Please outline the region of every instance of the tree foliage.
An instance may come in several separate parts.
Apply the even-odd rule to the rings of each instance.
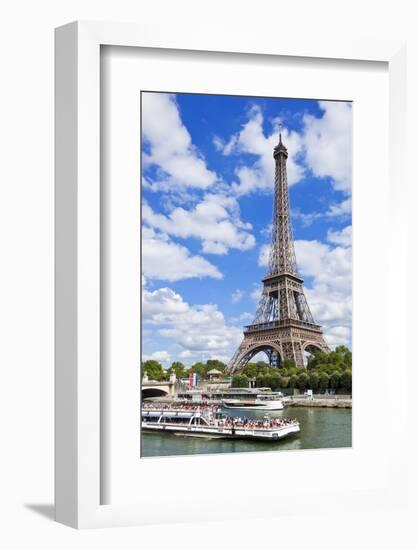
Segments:
[[[350,392],[352,389],[352,371],[348,369],[343,372],[340,377],[340,385],[345,389]]]
[[[192,365],[189,371],[190,372],[194,373],[196,372],[197,373],[200,380],[204,380],[206,377],[207,367],[206,369],[206,364],[201,362],[197,362]]]
[[[329,376],[326,372],[321,372],[319,375],[319,388],[322,392],[328,389],[330,377]]]
[[[162,364],[155,360],[151,359],[142,363],[142,376],[146,373],[149,379],[158,381],[167,379],[168,375],[167,371],[163,369]]]
[[[309,384],[309,375],[305,372],[300,372],[302,373],[298,374],[296,382],[296,386],[299,390],[304,391],[306,390]]]
[[[294,374],[289,377],[288,386],[290,388],[295,388],[297,385],[297,376],[298,375]]]
[[[308,357],[308,361],[307,368],[314,369],[331,374],[336,371],[340,372],[352,368],[352,352],[345,346],[338,346],[335,350],[328,353],[318,351]]]
[[[224,372],[225,368],[226,368],[226,364],[219,360],[215,359],[208,359],[206,363],[206,372],[207,372],[213,369],[220,370],[218,371]]]
[[[249,380],[256,379],[256,387],[269,387],[273,391],[296,388],[301,391],[311,389],[315,392],[324,393],[327,389],[341,393],[350,393],[352,389],[352,353],[346,346],[339,346],[333,351],[328,353],[318,352],[309,356],[307,368],[297,368],[293,360],[284,360],[278,368],[271,368],[265,361],[249,362],[240,373],[233,376],[232,381],[232,387],[248,388]],[[221,360],[211,359],[206,362],[196,362],[188,369],[179,361],[173,362],[168,370],[164,369],[160,362],[153,360],[148,360],[142,363],[142,374],[147,373],[149,379],[156,380],[166,380],[174,372],[178,378],[187,378],[191,372],[197,372],[200,380],[208,380],[208,371],[215,369],[224,372],[226,365]]]
[[[280,367],[287,370],[296,369],[296,365],[294,359],[284,359],[281,364]]]
[[[208,372],[213,369],[220,370],[218,371],[224,372],[225,368],[226,368],[226,364],[219,360],[211,359],[205,363],[201,362],[194,363],[191,367],[189,372],[197,372],[200,380],[206,380],[208,377]]]
[[[167,372],[170,375],[174,373],[175,374],[177,378],[184,378],[186,375],[186,369],[183,363],[176,361],[177,362],[173,362]]]
[[[313,392],[317,390],[319,386],[319,376],[316,372],[312,372],[309,376],[309,389],[313,390]]]
[[[231,386],[234,388],[247,388],[249,383],[248,377],[243,374],[233,375]]]
[[[341,373],[340,371],[335,371],[330,375],[330,379],[329,384],[331,389],[336,390],[338,389],[340,385]]]

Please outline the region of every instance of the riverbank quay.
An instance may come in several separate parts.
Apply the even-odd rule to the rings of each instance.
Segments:
[[[337,408],[352,408],[352,397],[340,397],[336,396],[328,397],[319,397],[307,398],[299,396],[291,396],[283,399],[284,405],[290,407],[314,407]]]

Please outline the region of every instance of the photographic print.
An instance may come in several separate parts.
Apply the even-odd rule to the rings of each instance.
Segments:
[[[351,321],[352,299],[351,187],[352,181],[352,102],[346,101],[258,97],[141,91],[141,260],[142,278],[141,301],[141,457],[351,447],[352,438],[352,332]]]

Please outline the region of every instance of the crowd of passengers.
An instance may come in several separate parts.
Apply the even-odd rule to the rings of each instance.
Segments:
[[[216,424],[220,427],[232,428],[257,429],[263,428],[266,429],[283,427],[287,426],[292,425],[296,422],[294,419],[286,418],[270,418],[268,417],[261,420],[252,419],[244,417],[233,417],[223,416],[222,418],[217,420]]]
[[[225,428],[232,428],[259,429],[263,428],[266,429],[284,427],[289,425],[293,425],[296,421],[290,418],[274,418],[266,417],[262,419],[252,419],[244,417],[237,417],[223,415],[219,418],[215,418],[215,423],[218,427]],[[219,406],[213,405],[206,405],[196,406],[196,404],[186,403],[178,403],[172,404],[151,402],[143,403],[143,410],[155,410],[188,411],[210,413],[214,414],[220,411]],[[164,422],[168,422],[170,419],[164,419]]]
[[[145,410],[159,410],[182,411],[210,412],[214,413],[219,410],[219,405],[207,404],[198,405],[195,403],[180,402],[176,403],[167,403],[147,402],[143,402],[142,407]]]

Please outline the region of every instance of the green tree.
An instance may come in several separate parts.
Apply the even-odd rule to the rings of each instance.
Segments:
[[[316,373],[318,372],[312,372],[309,377],[309,389],[311,389],[314,391],[316,391],[318,389],[319,385],[319,375]]]
[[[280,373],[278,373],[274,375],[274,388],[271,388],[275,391],[280,389],[283,388],[284,380]]]
[[[184,364],[180,362],[176,361],[177,362],[173,362],[167,372],[170,376],[174,372],[176,376],[178,378],[184,378],[186,375],[186,370]]]
[[[352,352],[345,346],[337,346],[335,350],[335,352],[341,356],[343,360],[343,364],[345,369],[351,369],[352,365]]]
[[[270,369],[269,364],[264,361],[259,361],[256,363],[257,367],[257,375],[260,375],[267,374],[269,370]]]
[[[258,367],[256,363],[249,363],[242,369],[242,374],[244,374],[250,378],[256,378],[258,375]]]
[[[336,390],[338,389],[340,385],[341,373],[340,371],[334,371],[330,376],[330,380],[329,384],[331,389]]]
[[[296,387],[302,391],[306,390],[309,383],[309,376],[306,372],[302,372],[297,376]]]
[[[328,363],[318,363],[315,368],[315,370],[319,375],[322,373],[330,374],[328,373],[333,371],[332,370],[333,366]]]
[[[234,388],[247,388],[248,386],[249,381],[247,376],[242,374],[238,375],[233,376],[231,386]]]
[[[288,382],[288,388],[295,388],[297,384],[297,376],[298,375],[294,374],[290,376]]]
[[[323,372],[319,374],[319,389],[323,392],[328,389],[330,376],[325,372]]]
[[[219,360],[215,359],[211,359],[207,360],[206,365],[207,372],[210,370],[215,369],[224,372],[225,368],[226,368],[226,364]]]
[[[262,387],[268,387],[272,389],[271,386],[272,384],[273,386],[273,377],[268,373],[262,377],[263,379],[263,383]]]
[[[289,378],[290,377],[282,376],[281,377],[281,388],[284,389],[288,388]]]
[[[350,370],[346,370],[341,374],[340,381],[340,387],[344,389],[345,391],[350,392],[351,392],[352,388],[352,373]]]
[[[281,364],[281,368],[289,370],[290,369],[295,369],[296,367],[296,365],[294,359],[284,359]]]
[[[146,373],[149,379],[158,381],[163,380],[167,378],[167,373],[159,362],[151,359],[146,361],[142,363],[142,376]]]
[[[307,363],[307,368],[317,368],[318,364],[321,363],[325,363],[326,361],[326,353],[318,351],[315,352],[315,353],[308,356]]]
[[[203,362],[198,362],[194,364],[193,364],[190,370],[190,372],[197,372],[200,380],[202,380],[206,379],[207,368],[206,364],[202,363]]]
[[[281,376],[274,370],[276,369],[270,369],[270,373],[262,377],[263,379],[263,386],[261,387],[267,387],[271,388],[271,390],[275,391],[279,388],[281,387]]]

